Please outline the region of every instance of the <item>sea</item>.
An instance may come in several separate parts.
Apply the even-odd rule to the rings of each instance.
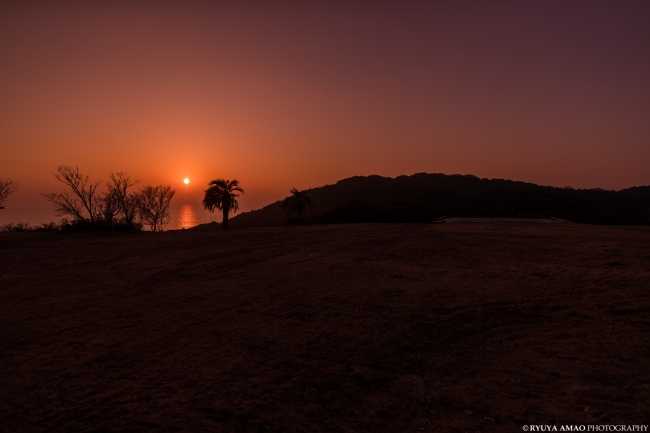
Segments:
[[[172,204],[170,211],[170,222],[165,226],[165,230],[170,230],[187,229],[198,225],[215,221],[220,221],[220,214],[205,211],[201,205],[197,203],[183,203],[181,204]],[[14,206],[7,202],[4,209],[0,209],[0,228],[12,223],[25,223],[31,226],[37,227],[52,222],[60,222],[62,217],[57,215],[52,209],[22,207],[18,205]]]

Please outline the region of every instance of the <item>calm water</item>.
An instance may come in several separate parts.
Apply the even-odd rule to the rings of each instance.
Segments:
[[[22,208],[19,206],[12,206],[8,202],[4,209],[0,209],[0,227],[10,223],[27,223],[33,226],[38,226],[44,223],[54,222],[58,222],[62,219],[51,210],[45,209]],[[171,222],[164,228],[167,230],[190,228],[199,224],[208,223],[215,220],[219,220],[219,214],[212,214],[204,210],[201,205],[186,203],[184,204],[172,205],[171,214]]]
[[[217,219],[218,215],[213,214],[206,211],[200,206],[189,204],[184,204],[176,209],[172,209],[171,216],[171,221],[167,228],[168,229],[187,229],[203,223],[208,223]]]

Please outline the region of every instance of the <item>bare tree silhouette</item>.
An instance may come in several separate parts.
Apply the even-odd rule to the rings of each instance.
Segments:
[[[226,230],[229,229],[228,218],[230,211],[236,212],[238,209],[238,203],[236,198],[240,195],[236,192],[244,193],[244,191],[239,185],[238,180],[215,179],[209,183],[209,188],[205,192],[205,196],[203,202],[204,208],[212,212],[216,209],[222,210],[223,216],[222,229]]]
[[[128,189],[139,182],[125,172],[110,173],[107,185],[107,191],[100,195],[97,189],[102,181],[90,183],[88,176],[82,175],[77,167],[61,165],[53,176],[69,188],[61,192],[42,194],[53,204],[58,214],[72,217],[74,225],[86,226],[86,228],[101,229],[111,225],[114,231],[117,225],[122,230],[140,230],[145,224],[153,231],[162,231],[170,218],[170,203],[175,192],[170,186],[146,186],[137,192],[130,192]]]
[[[97,189],[101,181],[93,183],[89,183],[89,177],[81,174],[77,166],[60,165],[52,176],[71,189],[60,193],[58,192],[43,194],[54,206],[56,212],[60,215],[64,215],[71,216],[75,221],[93,224],[100,215],[101,207],[97,193]]]
[[[110,179],[107,183],[108,190],[105,196],[105,200],[115,207],[115,215],[119,216],[120,222],[124,224],[128,227],[133,227],[137,225],[138,209],[138,194],[133,192],[129,192],[128,189],[138,183],[138,180],[131,180],[132,176],[123,171],[116,173],[110,173],[109,177]]]
[[[155,187],[151,186],[146,186],[137,194],[138,204],[138,213],[143,222],[149,226],[152,231],[162,231],[165,225],[169,222],[170,212],[170,204],[175,192],[170,186],[159,185]]]
[[[98,219],[108,224],[113,224],[118,221],[118,217],[119,211],[118,203],[115,196],[109,192],[105,192],[98,201],[97,212]]]
[[[290,196],[285,198],[282,203],[282,208],[288,212],[288,217],[291,218],[291,215],[295,212],[298,216],[299,223],[302,215],[307,208],[313,209],[314,205],[310,198],[306,194],[308,190],[299,191],[295,187],[289,191],[293,194]]]
[[[19,184],[11,179],[4,180],[0,178],[0,209],[2,209],[4,203],[12,193],[14,193],[18,188]]]

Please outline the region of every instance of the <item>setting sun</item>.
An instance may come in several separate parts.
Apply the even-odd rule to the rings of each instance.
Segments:
[[[190,183],[190,180],[187,178],[186,177],[183,181],[186,185]]]

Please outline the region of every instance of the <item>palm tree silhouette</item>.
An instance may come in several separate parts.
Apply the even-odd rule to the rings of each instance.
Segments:
[[[308,190],[299,191],[295,187],[289,191],[293,194],[292,195],[284,199],[281,205],[283,209],[287,211],[290,219],[293,212],[295,211],[298,215],[299,222],[302,215],[306,208],[315,208],[310,198],[306,194]]]
[[[240,189],[238,180],[215,179],[209,183],[209,188],[205,192],[205,196],[203,200],[204,208],[212,212],[216,209],[222,210],[223,216],[222,229],[226,230],[229,229],[228,220],[229,211],[237,211],[239,207],[236,197],[240,196],[237,192],[245,193],[241,187]]]

